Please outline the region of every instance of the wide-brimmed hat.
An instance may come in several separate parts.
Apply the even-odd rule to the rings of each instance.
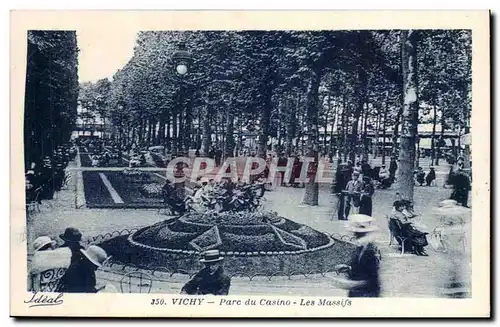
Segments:
[[[80,242],[82,237],[82,236],[81,232],[77,229],[72,227],[70,227],[65,230],[64,234],[60,234],[59,238],[60,237],[63,240],[67,242]]]
[[[84,254],[86,258],[98,267],[101,267],[103,264],[108,258],[107,254],[106,254],[105,250],[98,246],[94,245],[90,245],[86,250],[82,249],[80,250],[82,254]]]
[[[378,230],[378,226],[371,224],[376,220],[372,217],[367,215],[361,214],[353,214],[348,217],[348,220],[346,228],[351,231],[354,232],[361,232],[365,233],[377,231]]]
[[[41,236],[34,240],[33,245],[32,244],[34,252],[38,251],[39,250],[45,246],[49,244],[50,244],[53,246],[57,243],[48,236]]]
[[[201,261],[199,262],[205,263],[218,262],[223,260],[224,259],[220,254],[219,250],[209,250],[203,253],[203,258],[199,260]]]

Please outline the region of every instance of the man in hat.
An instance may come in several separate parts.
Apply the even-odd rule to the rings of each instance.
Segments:
[[[219,250],[208,250],[203,254],[203,258],[199,261],[205,265],[189,282],[188,282],[181,288],[181,294],[198,295],[212,294],[215,295],[228,295],[230,286],[231,278],[224,273],[222,265],[223,257],[220,256]]]
[[[360,204],[360,196],[363,189],[363,182],[359,180],[360,172],[355,170],[352,174],[351,179],[347,184],[344,193],[346,193],[345,216],[347,218],[352,208],[353,213],[358,213]]]
[[[348,297],[379,297],[381,288],[379,275],[380,253],[376,245],[374,244],[375,240],[372,233],[378,230],[377,226],[373,224],[374,220],[372,217],[360,214],[350,215],[347,228],[354,234],[356,241],[356,250],[353,254],[349,265],[341,264],[336,266],[336,270],[347,275],[347,279],[334,277],[330,277],[341,287],[349,290]]]
[[[59,236],[64,242],[61,248],[68,248],[71,252],[71,266],[79,265],[85,259],[81,251],[84,247],[80,244],[82,237],[81,232],[77,229],[72,227],[68,227],[63,234]],[[72,274],[75,272],[68,270],[63,278],[63,283],[70,285],[72,285],[78,277]]]

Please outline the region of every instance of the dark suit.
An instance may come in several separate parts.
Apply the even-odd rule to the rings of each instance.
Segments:
[[[351,205],[356,208],[355,209],[355,213],[358,213],[359,208],[360,204],[360,194],[364,188],[363,182],[362,182],[358,180],[352,180],[348,182],[346,186],[346,191],[350,194],[346,194],[345,199],[346,197],[345,210],[345,217],[347,218],[349,215],[351,209]]]
[[[207,294],[220,295],[227,295],[229,291],[231,279],[229,276],[225,275],[222,267],[219,267],[215,273],[211,275],[208,268],[204,268],[199,271],[191,280],[184,285],[181,291],[182,293],[186,293],[192,295],[203,295]]]

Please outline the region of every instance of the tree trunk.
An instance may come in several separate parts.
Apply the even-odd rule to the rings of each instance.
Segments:
[[[271,94],[270,90],[267,90],[266,98],[261,112],[260,130],[258,148],[258,156],[265,159],[266,157],[267,144],[269,136],[270,115],[271,113]]]
[[[308,171],[308,176],[309,180],[306,184],[306,186],[303,203],[309,205],[318,206],[319,186],[315,180],[318,164],[318,150],[319,146],[318,133],[318,94],[321,77],[321,69],[317,69],[316,71],[312,70],[312,74],[307,91],[307,123],[308,129],[307,152],[306,157],[314,158],[315,162],[310,164]]]
[[[166,118],[166,129],[165,146],[166,148],[169,153],[172,153],[172,149],[171,124],[171,115],[168,115]]]
[[[225,150],[224,156],[225,158],[232,157],[234,153],[234,148],[235,144],[234,139],[234,121],[233,108],[231,108],[231,104],[232,103],[228,104],[227,115],[225,142],[224,148]]]
[[[441,108],[441,125],[440,138],[438,142],[437,149],[436,159],[435,164],[438,165],[439,165],[439,159],[441,152],[441,144],[444,140],[445,119],[445,111],[444,107],[440,101],[439,105]]]
[[[359,124],[361,116],[362,115],[366,97],[367,77],[365,72],[361,68],[358,72],[358,85],[355,92],[356,92],[355,98],[356,102],[356,108],[354,113],[354,117],[352,125],[352,129],[350,137],[349,148],[349,159],[354,163],[358,148],[358,136]]]
[[[396,117],[395,122],[392,139],[392,156],[395,157],[397,156],[399,145],[398,147],[399,131],[399,127],[401,120],[403,112],[403,106],[401,105]],[[403,103],[403,97],[401,103]]]
[[[336,104],[334,108],[333,119],[334,123],[331,124],[330,136],[329,147],[329,153],[330,151],[332,158],[335,154],[333,148],[334,129],[337,125],[338,127],[338,107]],[[338,150],[339,143],[338,145],[338,136],[337,138],[337,143],[336,145]],[[337,132],[338,134],[338,130],[337,128]],[[340,153],[339,156],[340,158]]]
[[[165,115],[163,112],[160,116],[159,123],[158,134],[157,139],[158,145],[164,145],[165,141]]]
[[[187,155],[189,155],[189,151],[191,147],[192,129],[192,111],[190,107],[190,104],[187,104],[188,107],[186,108],[185,113],[184,129],[183,136],[183,153]]]
[[[299,106],[300,99],[300,95],[298,93],[296,99],[297,103],[296,108],[292,109],[293,108],[288,108],[289,115],[288,116],[287,125],[286,132],[287,130],[286,136],[287,134],[287,145],[286,150],[287,156],[291,156],[291,155],[293,151],[293,139],[296,135],[296,120],[297,116],[296,116]],[[288,104],[291,105],[291,101],[288,101]]]
[[[379,138],[380,120],[380,116],[378,108],[377,109],[377,117],[375,129],[375,137],[374,135],[375,140],[374,157],[375,158],[377,158],[379,154]],[[376,106],[378,107],[378,105]]]
[[[202,145],[203,153],[206,157],[208,154],[209,150],[211,146],[211,136],[210,119],[211,115],[210,113],[210,109],[208,105],[206,105],[204,109],[203,126]]]
[[[386,124],[388,108],[388,98],[386,97],[383,120],[383,127],[382,134],[383,132],[382,141],[382,164],[385,164],[386,154],[385,144],[386,138],[386,129],[387,125]]]
[[[342,105],[341,130],[342,130],[341,137],[342,146],[341,149],[342,153],[344,162],[347,161],[348,154],[347,147],[347,137],[348,129],[347,125],[348,121],[347,114],[347,108],[346,95],[344,92],[343,96]]]
[[[328,125],[328,121],[331,109],[331,99],[330,95],[328,95],[327,106],[328,107],[327,111],[325,115],[324,127],[323,140],[323,152],[328,152],[326,151],[327,147],[327,135],[328,135],[327,131]]]
[[[177,113],[174,112],[172,116],[172,136],[171,140],[172,146],[172,154],[176,156],[178,153],[178,128]]]
[[[433,119],[433,123],[431,139],[431,165],[433,165],[435,161],[436,155],[436,151],[435,140],[436,134],[437,114],[437,108],[434,104],[433,109],[433,115],[434,115]]]
[[[139,131],[138,140],[138,145],[139,147],[142,146],[144,133],[144,121],[142,118],[140,121]]]
[[[417,46],[417,32],[413,30],[402,31],[402,52],[403,92],[404,96],[403,109],[401,139],[401,148],[399,154],[399,165],[398,174],[396,182],[396,189],[401,199],[413,201],[415,158],[415,144],[417,132],[418,120],[418,110],[419,106],[418,97]]]
[[[364,119],[363,132],[363,141],[362,139],[363,145],[363,159],[368,161],[369,145],[369,143],[367,139],[367,125],[369,113],[369,104],[367,101],[365,106],[366,108]]]

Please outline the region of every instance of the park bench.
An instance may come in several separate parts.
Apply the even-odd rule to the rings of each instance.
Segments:
[[[405,244],[408,238],[408,236],[406,232],[406,224],[402,223],[400,220],[386,216],[388,220],[388,226],[390,235],[389,246],[392,245],[392,241],[395,239],[401,246],[401,254],[405,254]]]

